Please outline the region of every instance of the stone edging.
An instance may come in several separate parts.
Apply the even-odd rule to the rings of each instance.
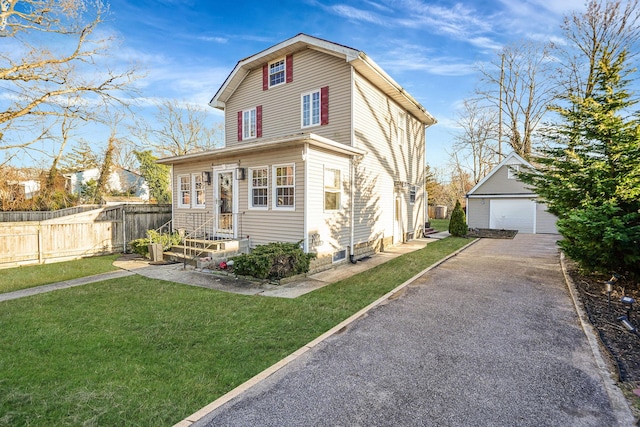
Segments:
[[[615,416],[620,426],[628,426],[635,425],[636,421],[633,416],[627,400],[611,375],[611,368],[602,353],[600,347],[600,341],[593,326],[589,321],[583,306],[578,300],[576,287],[566,268],[566,262],[564,253],[560,251],[560,264],[567,288],[569,292],[581,326],[587,339],[596,363]]]

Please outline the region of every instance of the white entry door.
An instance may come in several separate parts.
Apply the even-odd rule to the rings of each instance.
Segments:
[[[216,237],[221,238],[236,238],[235,216],[236,208],[235,204],[236,196],[236,190],[234,184],[234,172],[231,168],[230,170],[218,170],[214,171],[215,180],[214,191],[214,198],[216,202],[215,221]]]

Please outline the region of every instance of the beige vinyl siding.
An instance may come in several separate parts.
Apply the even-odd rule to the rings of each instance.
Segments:
[[[190,228],[193,216],[203,213],[214,215],[214,179],[212,174],[212,184],[206,186],[206,208],[194,208],[188,209],[178,208],[177,197],[178,176],[183,174],[200,173],[205,170],[213,172],[214,168],[233,164],[246,169],[246,178],[242,180],[234,179],[234,184],[237,188],[238,210],[236,225],[239,237],[250,236],[252,246],[278,241],[297,242],[304,239],[304,219],[303,215],[304,199],[304,165],[299,147],[289,150],[277,150],[264,152],[254,155],[244,154],[241,159],[237,157],[223,157],[190,163],[174,165],[173,171],[174,207],[174,228]],[[273,165],[284,165],[295,164],[295,210],[273,210]],[[268,184],[268,210],[252,210],[248,208],[249,194],[249,167],[267,166],[269,175]]]
[[[556,225],[557,220],[556,216],[548,212],[546,204],[542,203],[538,203],[536,206],[536,233],[549,234],[557,234],[558,232]]]
[[[174,212],[189,212],[193,211],[202,212],[207,212],[212,213],[211,208],[213,201],[212,185],[205,185],[205,208],[197,207],[199,208],[194,207],[186,208],[181,208],[179,203],[180,201],[179,176],[188,175],[190,178],[190,186],[192,197],[195,197],[195,191],[193,187],[193,182],[192,175],[197,174],[201,175],[204,171],[212,172],[211,161],[205,161],[203,160],[185,164],[173,165],[173,195],[172,200]]]
[[[417,193],[417,203],[413,207],[408,205],[408,188],[401,189],[402,220],[403,230],[397,230],[395,223],[396,193],[394,189],[394,181],[400,181],[419,186],[422,191],[422,176],[424,168],[424,128],[412,116],[407,113],[408,130],[406,134],[407,143],[402,146],[398,146],[396,137],[397,115],[401,109],[359,74],[354,73],[354,130],[356,146],[368,152],[356,168],[356,215],[360,217],[355,229],[356,243],[387,237],[401,232],[410,232],[419,225],[418,216],[425,214],[418,204],[425,204]]]
[[[246,179],[238,182],[239,236],[245,237],[250,235],[252,247],[272,242],[297,242],[304,239],[304,165],[299,147],[285,151],[275,150],[261,153],[257,155],[243,155],[240,166],[247,169]],[[273,165],[295,164],[295,211],[273,209],[273,196],[274,186]],[[249,209],[249,168],[266,166],[268,170],[268,208],[264,210]]]
[[[347,248],[350,243],[349,192],[349,158],[345,156],[332,154],[326,151],[310,148],[307,153],[308,171],[307,225],[310,242],[309,250],[322,254],[332,254],[338,250]],[[335,211],[324,211],[324,172],[325,168],[338,169],[341,174],[342,188],[340,209]],[[321,242],[320,246],[312,247],[313,240]],[[316,239],[311,238],[316,234]]]
[[[474,193],[475,195],[486,194],[532,194],[532,191],[522,182],[516,179],[508,179],[508,165],[504,165],[499,169],[480,186]]]
[[[262,90],[262,67],[258,67],[249,73],[226,103],[225,110],[225,139],[227,148],[241,144],[247,144],[264,139],[304,132],[311,132],[345,144],[350,144],[350,66],[342,59],[312,50],[305,50],[293,54],[293,82],[276,86],[265,91]],[[301,94],[317,89],[325,86],[329,86],[329,124],[322,126],[314,126],[301,129]],[[246,140],[241,142],[237,142],[237,112],[255,107],[262,104],[262,138]]]
[[[467,223],[470,228],[489,228],[489,208],[490,204],[488,199],[469,198],[467,201]]]

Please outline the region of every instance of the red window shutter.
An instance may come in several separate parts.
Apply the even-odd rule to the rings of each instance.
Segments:
[[[329,122],[329,88],[330,87],[326,86],[321,88],[321,98],[320,102],[321,112],[321,125],[327,125]]]
[[[237,117],[237,125],[238,123],[237,130],[237,135],[238,141],[242,141],[243,131],[242,123],[243,117],[243,112],[241,111],[239,111]]]
[[[286,83],[289,83],[293,81],[293,55],[287,55],[286,58]]]
[[[262,135],[262,107],[261,105],[256,107],[256,137],[261,139]]]
[[[268,65],[269,64],[264,64],[263,67],[263,80],[262,87],[263,85],[263,90],[268,90],[269,84]]]

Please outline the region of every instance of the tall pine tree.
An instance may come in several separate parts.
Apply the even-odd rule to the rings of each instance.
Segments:
[[[542,174],[522,174],[522,180],[532,185],[547,204],[550,211],[559,217],[558,228],[564,239],[560,243],[565,253],[587,270],[612,271],[640,278],[640,124],[637,113],[630,113],[638,100],[631,97],[627,76],[633,71],[628,67],[624,50],[616,55],[605,48],[600,54],[595,76],[594,90],[584,97],[571,93],[566,95],[567,107],[553,106],[563,121],[553,128],[549,135],[553,146],[543,151],[543,155],[537,158]]]

